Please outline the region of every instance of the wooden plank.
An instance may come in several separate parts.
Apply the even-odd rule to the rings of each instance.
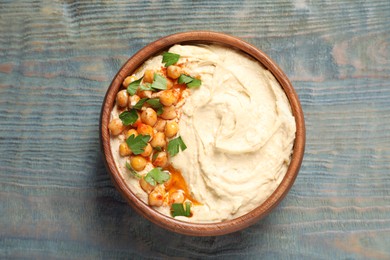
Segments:
[[[176,1],[169,3],[119,0],[115,1],[36,1],[30,2],[0,1],[0,258],[143,258],[176,257],[263,258],[390,259],[390,82],[390,31],[389,27],[390,1],[289,1]],[[170,233],[141,218],[125,202],[113,186],[102,162],[98,140],[98,123],[101,104],[110,81],[126,59],[148,43],[160,37],[176,32],[202,29],[224,32],[240,37],[263,50],[280,65],[292,81],[300,97],[306,117],[307,131],[306,153],[300,173],[291,191],[279,207],[271,215],[244,231],[220,237],[195,238]]]

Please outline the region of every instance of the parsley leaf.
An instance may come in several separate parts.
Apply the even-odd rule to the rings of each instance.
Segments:
[[[126,165],[125,163],[126,168],[130,171],[133,176],[137,178],[141,178],[142,176],[137,173],[131,166],[129,163],[129,162],[126,161]]]
[[[132,152],[136,155],[143,153],[145,148],[147,144],[150,139],[150,136],[148,135],[138,135],[136,138],[134,134],[131,134],[126,140],[127,145],[128,145]]]
[[[144,91],[154,91],[154,88],[153,90],[150,83],[144,83],[146,84],[141,84],[139,88],[139,90]]]
[[[162,62],[165,63],[165,67],[167,67],[176,63],[177,63],[180,57],[180,55],[178,54],[168,52],[164,52],[163,55],[163,57]]]
[[[180,148],[183,151],[187,148],[181,137],[180,136],[176,138],[169,141],[167,148],[167,150],[170,156],[172,157],[178,154]]]
[[[178,79],[178,83],[180,84],[184,83],[186,84],[188,88],[192,88],[199,87],[201,84],[202,83],[200,79],[197,79],[187,75],[183,74],[182,73]]]
[[[139,100],[133,107],[133,109],[140,110],[145,102],[150,98],[143,98]]]
[[[187,201],[186,203],[185,201],[185,208],[184,210],[184,205],[181,203],[173,203],[171,209],[171,214],[173,217],[180,216],[190,217],[191,215],[191,203]]]
[[[162,171],[162,168],[158,167],[153,169],[148,173],[148,174],[153,177],[154,181],[155,179],[157,183],[161,184],[169,180],[170,178],[170,174],[168,172],[164,171]]]
[[[170,174],[165,171],[161,171],[163,170],[159,167],[157,167],[148,172],[146,176],[144,178],[147,182],[154,186],[158,184],[161,184],[169,180],[170,178]]]
[[[127,92],[132,96],[136,93],[137,90],[140,85],[141,82],[143,78],[142,76],[141,78],[137,80],[130,83],[127,88]]]
[[[136,122],[138,118],[138,114],[137,114],[136,110],[132,109],[129,111],[125,111],[120,114],[119,117],[122,121],[123,125],[128,126],[126,125],[130,125]]]
[[[167,79],[164,77],[156,73],[154,73],[154,80],[151,86],[154,90],[165,90],[167,87]]]

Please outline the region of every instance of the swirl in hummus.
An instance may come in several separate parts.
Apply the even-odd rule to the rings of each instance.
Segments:
[[[182,65],[186,74],[202,80],[200,88],[186,89],[181,93],[182,98],[176,105],[179,129],[178,133],[188,148],[169,159],[173,168],[181,172],[193,200],[190,217],[179,216],[175,218],[187,221],[204,223],[217,222],[242,216],[260,205],[274,192],[287,172],[295,138],[296,126],[289,102],[283,90],[273,75],[255,60],[238,51],[218,45],[176,45],[168,49],[170,53],[180,54],[180,58],[177,63]],[[125,166],[127,158],[119,155],[118,148],[124,137],[118,136],[111,136],[111,148],[117,167],[133,192],[147,203],[147,195]],[[141,78],[147,69],[158,70],[163,67],[162,56],[158,55],[145,62],[134,74],[135,78]],[[170,206],[162,206],[155,209],[170,216]],[[111,118],[117,118],[120,113],[116,105],[111,114]],[[153,165],[149,163],[139,174],[143,174],[153,169]]]

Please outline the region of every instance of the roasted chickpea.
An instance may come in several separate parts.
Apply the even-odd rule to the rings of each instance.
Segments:
[[[152,83],[154,79],[154,71],[149,69],[145,71],[143,79],[143,82],[148,83]]]
[[[149,135],[151,138],[151,140],[154,136],[154,132],[152,127],[148,125],[141,123],[140,123],[137,128],[137,132],[142,135]]]
[[[159,152],[156,158],[153,162],[153,165],[159,167],[165,167],[167,165],[168,161],[167,155],[166,152]]]
[[[179,66],[171,65],[167,67],[167,76],[173,79],[175,79],[179,78],[182,73],[182,69]]]
[[[137,171],[142,171],[145,167],[147,162],[145,158],[141,156],[135,156],[130,159],[130,163],[133,169]]]
[[[118,92],[116,98],[116,104],[120,107],[126,107],[128,103],[128,98],[129,94],[128,96],[127,90],[122,90]]]
[[[146,108],[141,114],[141,121],[146,124],[152,126],[154,126],[156,124],[157,120],[157,115],[156,111],[152,108]]]
[[[144,152],[140,154],[140,155],[144,157],[148,157],[152,154],[153,150],[152,146],[151,146],[149,142],[144,149]]]
[[[134,96],[129,96],[128,99],[128,107],[131,108],[135,105],[137,104],[137,103],[141,98],[137,95],[132,95]]]
[[[124,157],[127,156],[131,155],[132,151],[131,150],[128,146],[127,143],[123,142],[125,143],[121,143],[119,147],[119,152],[120,156]]]
[[[166,145],[165,134],[161,132],[157,132],[154,136],[151,142],[149,143],[153,146],[151,147],[164,147]]]
[[[151,192],[150,193],[148,197],[148,204],[151,206],[158,206],[156,207],[162,206],[164,199],[164,197],[162,193],[157,189],[156,189]]]
[[[154,128],[155,130],[160,132],[164,132],[166,124],[167,121],[163,119],[159,118],[154,126]]]
[[[177,134],[179,129],[179,126],[177,122],[173,121],[168,121],[170,122],[167,122],[164,133],[167,138],[171,138]]]
[[[172,88],[174,84],[173,83],[170,79],[167,79],[167,89],[171,89]]]
[[[130,129],[126,132],[125,137],[126,139],[130,137],[132,135],[134,135],[135,138],[138,134],[138,132],[134,129]]]
[[[138,117],[135,123],[132,124],[132,127],[137,128],[141,123],[142,125],[141,117],[140,119],[140,114],[141,113],[137,112]]]
[[[131,76],[129,76],[124,79],[123,84],[122,82],[123,87],[127,88],[131,82],[135,81],[136,79],[137,78],[133,75]]]
[[[125,126],[123,124],[121,119],[117,118],[115,119],[114,119],[109,123],[108,127],[112,135],[118,135],[124,130]]]
[[[182,190],[178,190],[170,194],[169,199],[169,204],[178,203],[183,203],[185,199],[184,192]]]
[[[147,90],[145,91],[139,91],[138,94],[140,98],[151,98],[152,96],[152,91]]]
[[[159,116],[162,118],[168,120],[174,119],[177,115],[176,110],[175,112],[175,107],[173,106],[167,106],[163,107],[163,113]]]
[[[159,97],[161,104],[168,107],[173,105],[177,103],[177,98],[174,94],[172,90],[164,90],[163,92],[162,90],[160,97]]]
[[[151,192],[152,192],[155,187],[155,186],[152,185],[145,180],[143,176],[139,181],[139,183],[142,189],[149,194]]]

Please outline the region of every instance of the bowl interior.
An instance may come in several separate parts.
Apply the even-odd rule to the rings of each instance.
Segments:
[[[168,36],[151,43],[139,51],[125,63],[114,78],[106,94],[102,108],[100,122],[100,136],[101,146],[104,156],[106,166],[116,187],[138,213],[159,226],[178,233],[199,236],[221,235],[240,230],[249,226],[268,214],[285,196],[291,187],[298,173],[303,158],[305,142],[305,127],[303,114],[299,100],[296,93],[287,77],[279,67],[265,54],[252,45],[232,36],[220,33],[205,31],[195,31],[191,32],[180,33]],[[238,218],[217,223],[206,224],[185,222],[174,219],[157,212],[142,201],[132,192],[123,179],[116,166],[111,152],[110,143],[110,135],[108,130],[108,126],[111,111],[114,106],[116,94],[119,90],[125,77],[131,74],[148,59],[167,49],[175,44],[200,44],[219,44],[242,51],[257,60],[274,75],[285,92],[290,103],[296,124],[296,137],[294,143],[292,156],[290,164],[285,176],[279,186],[265,202],[250,212]]]

